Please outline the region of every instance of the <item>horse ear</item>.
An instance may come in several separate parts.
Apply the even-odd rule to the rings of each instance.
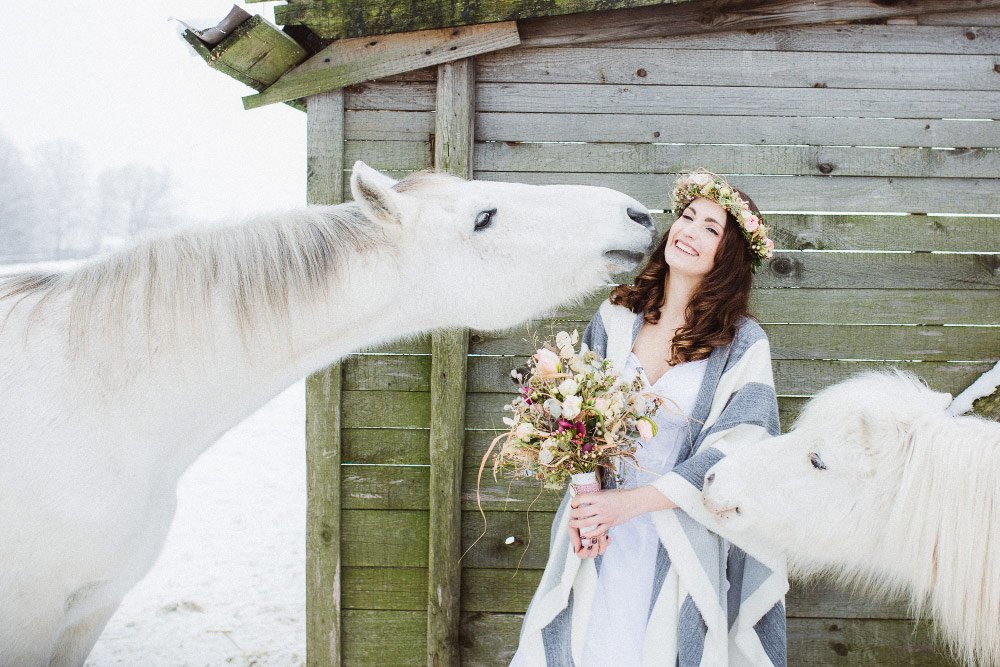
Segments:
[[[392,224],[397,224],[401,221],[400,212],[400,195],[391,188],[398,182],[363,163],[360,159],[353,166],[350,184],[353,197],[356,202],[370,219]]]

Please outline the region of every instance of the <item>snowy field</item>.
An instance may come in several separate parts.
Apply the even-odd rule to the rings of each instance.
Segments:
[[[121,665],[149,667],[203,667],[219,665],[286,667],[305,664],[305,381],[293,385],[224,436],[188,469],[179,484],[177,514],[162,554],[150,573],[128,594],[91,653],[86,667]]]
[[[153,569],[126,597],[94,649],[85,667],[134,666],[148,667],[269,666],[303,666],[305,659],[305,528],[304,381],[296,383],[228,433],[196,461],[181,479],[178,490],[178,510],[163,551]]]
[[[134,666],[139,667],[287,667],[305,664],[305,502],[304,380],[296,383],[226,434],[188,469],[179,484],[177,513],[164,548],[154,568],[127,595],[92,652],[86,667]],[[0,275],[25,270],[57,270],[69,268],[76,262],[53,262],[0,266]]]

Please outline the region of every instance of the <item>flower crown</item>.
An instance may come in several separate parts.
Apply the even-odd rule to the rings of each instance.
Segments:
[[[737,221],[753,256],[751,260],[751,269],[754,273],[764,259],[770,259],[773,255],[774,243],[768,236],[768,228],[763,222],[760,216],[752,211],[749,203],[723,178],[714,173],[704,169],[697,169],[681,176],[675,181],[672,194],[672,206],[674,215],[680,217],[690,202],[697,198],[702,197],[716,202],[730,213]]]

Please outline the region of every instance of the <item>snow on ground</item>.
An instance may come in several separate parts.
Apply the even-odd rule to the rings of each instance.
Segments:
[[[85,667],[133,666],[150,667],[266,666],[285,667],[305,664],[305,506],[304,381],[298,382],[226,434],[188,469],[179,484],[177,513],[160,559],[146,577],[130,591],[90,655]]]

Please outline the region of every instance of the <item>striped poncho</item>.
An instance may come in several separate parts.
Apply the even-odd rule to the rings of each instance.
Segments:
[[[761,547],[740,542],[752,555],[728,543],[705,527],[714,519],[702,506],[700,494],[705,473],[733,446],[780,434],[768,339],[756,321],[744,317],[731,344],[713,349],[693,411],[691,443],[678,456],[678,465],[653,484],[681,508],[651,513],[660,541],[643,651],[643,666],[681,667],[739,665],[774,666],[786,664],[784,596],[788,588],[784,558]],[[601,558],[581,560],[572,550],[567,529],[570,495],[567,491],[553,522],[547,566],[523,622],[518,650],[512,665],[567,667],[580,663]],[[622,369],[644,317],[605,301],[586,329],[582,341]]]

